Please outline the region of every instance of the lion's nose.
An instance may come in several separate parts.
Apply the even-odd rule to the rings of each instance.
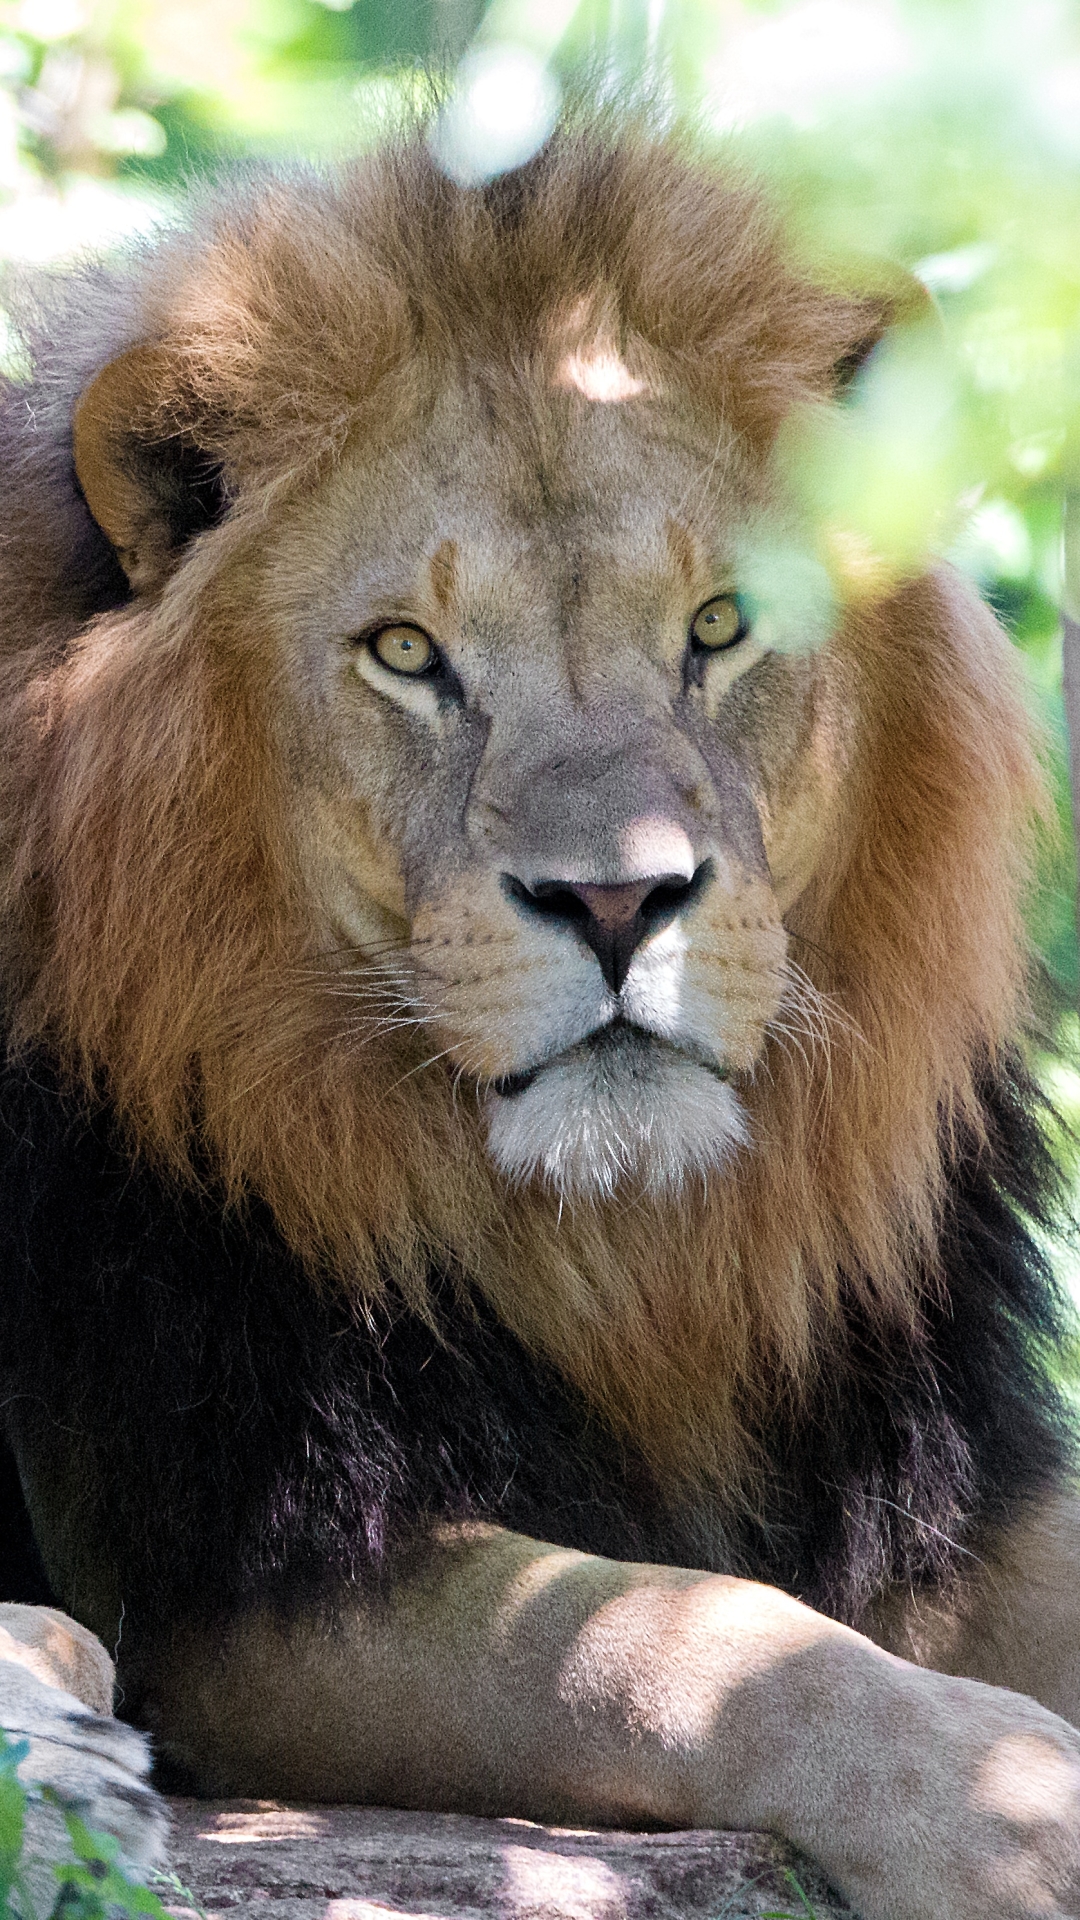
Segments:
[[[711,874],[711,864],[705,861],[690,878],[678,873],[656,875],[629,883],[596,884],[558,879],[539,879],[528,885],[507,875],[507,891],[523,910],[569,928],[589,945],[599,961],[605,979],[615,994],[621,991],[636,949],[699,897]]]

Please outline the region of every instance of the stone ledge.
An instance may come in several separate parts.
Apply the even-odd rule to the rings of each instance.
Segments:
[[[705,1831],[642,1833],[545,1828],[528,1822],[350,1807],[287,1806],[273,1802],[176,1800],[171,1802],[174,1824],[170,1853],[175,1872],[205,1913],[226,1920],[765,1920],[765,1915],[808,1920],[806,1906],[788,1875],[794,1873],[816,1920],[840,1920],[851,1913],[810,1862],[767,1834]],[[177,1920],[195,1920],[190,1910],[169,1900]]]

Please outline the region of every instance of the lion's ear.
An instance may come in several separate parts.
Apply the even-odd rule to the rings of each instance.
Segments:
[[[926,286],[913,275],[898,267],[889,271],[881,284],[858,302],[856,312],[857,337],[833,365],[833,391],[836,398],[842,397],[852,386],[881,342],[897,328],[939,323],[940,317],[935,303]]]
[[[176,389],[175,370],[167,348],[143,345],[129,350],[103,368],[79,397],[73,415],[73,452],[77,477],[91,513],[115,549],[135,592],[153,591],[167,577],[188,540],[220,519],[226,502],[221,469],[189,432],[163,425],[166,397]]]

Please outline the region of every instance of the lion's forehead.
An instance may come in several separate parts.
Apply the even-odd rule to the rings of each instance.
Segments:
[[[302,502],[297,523],[282,540],[278,573],[347,605],[449,589],[475,606],[478,639],[496,636],[491,594],[515,617],[562,615],[567,605],[645,594],[690,568],[708,582],[730,553],[750,489],[727,434],[675,404],[589,402],[576,395],[556,394],[550,408],[520,406],[505,419],[485,417],[469,394],[449,389],[425,416],[385,445],[360,447],[340,463],[315,500]],[[441,579],[430,579],[431,562],[441,552]],[[311,519],[319,521],[319,541],[310,540]]]

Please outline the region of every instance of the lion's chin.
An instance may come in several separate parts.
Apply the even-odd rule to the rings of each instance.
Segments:
[[[654,1194],[672,1194],[689,1178],[721,1169],[747,1137],[740,1101],[719,1073],[669,1045],[639,1033],[612,1030],[564,1053],[521,1081],[490,1090],[487,1103],[489,1152],[501,1173],[518,1186],[539,1178],[565,1200],[604,1199],[622,1184]]]

